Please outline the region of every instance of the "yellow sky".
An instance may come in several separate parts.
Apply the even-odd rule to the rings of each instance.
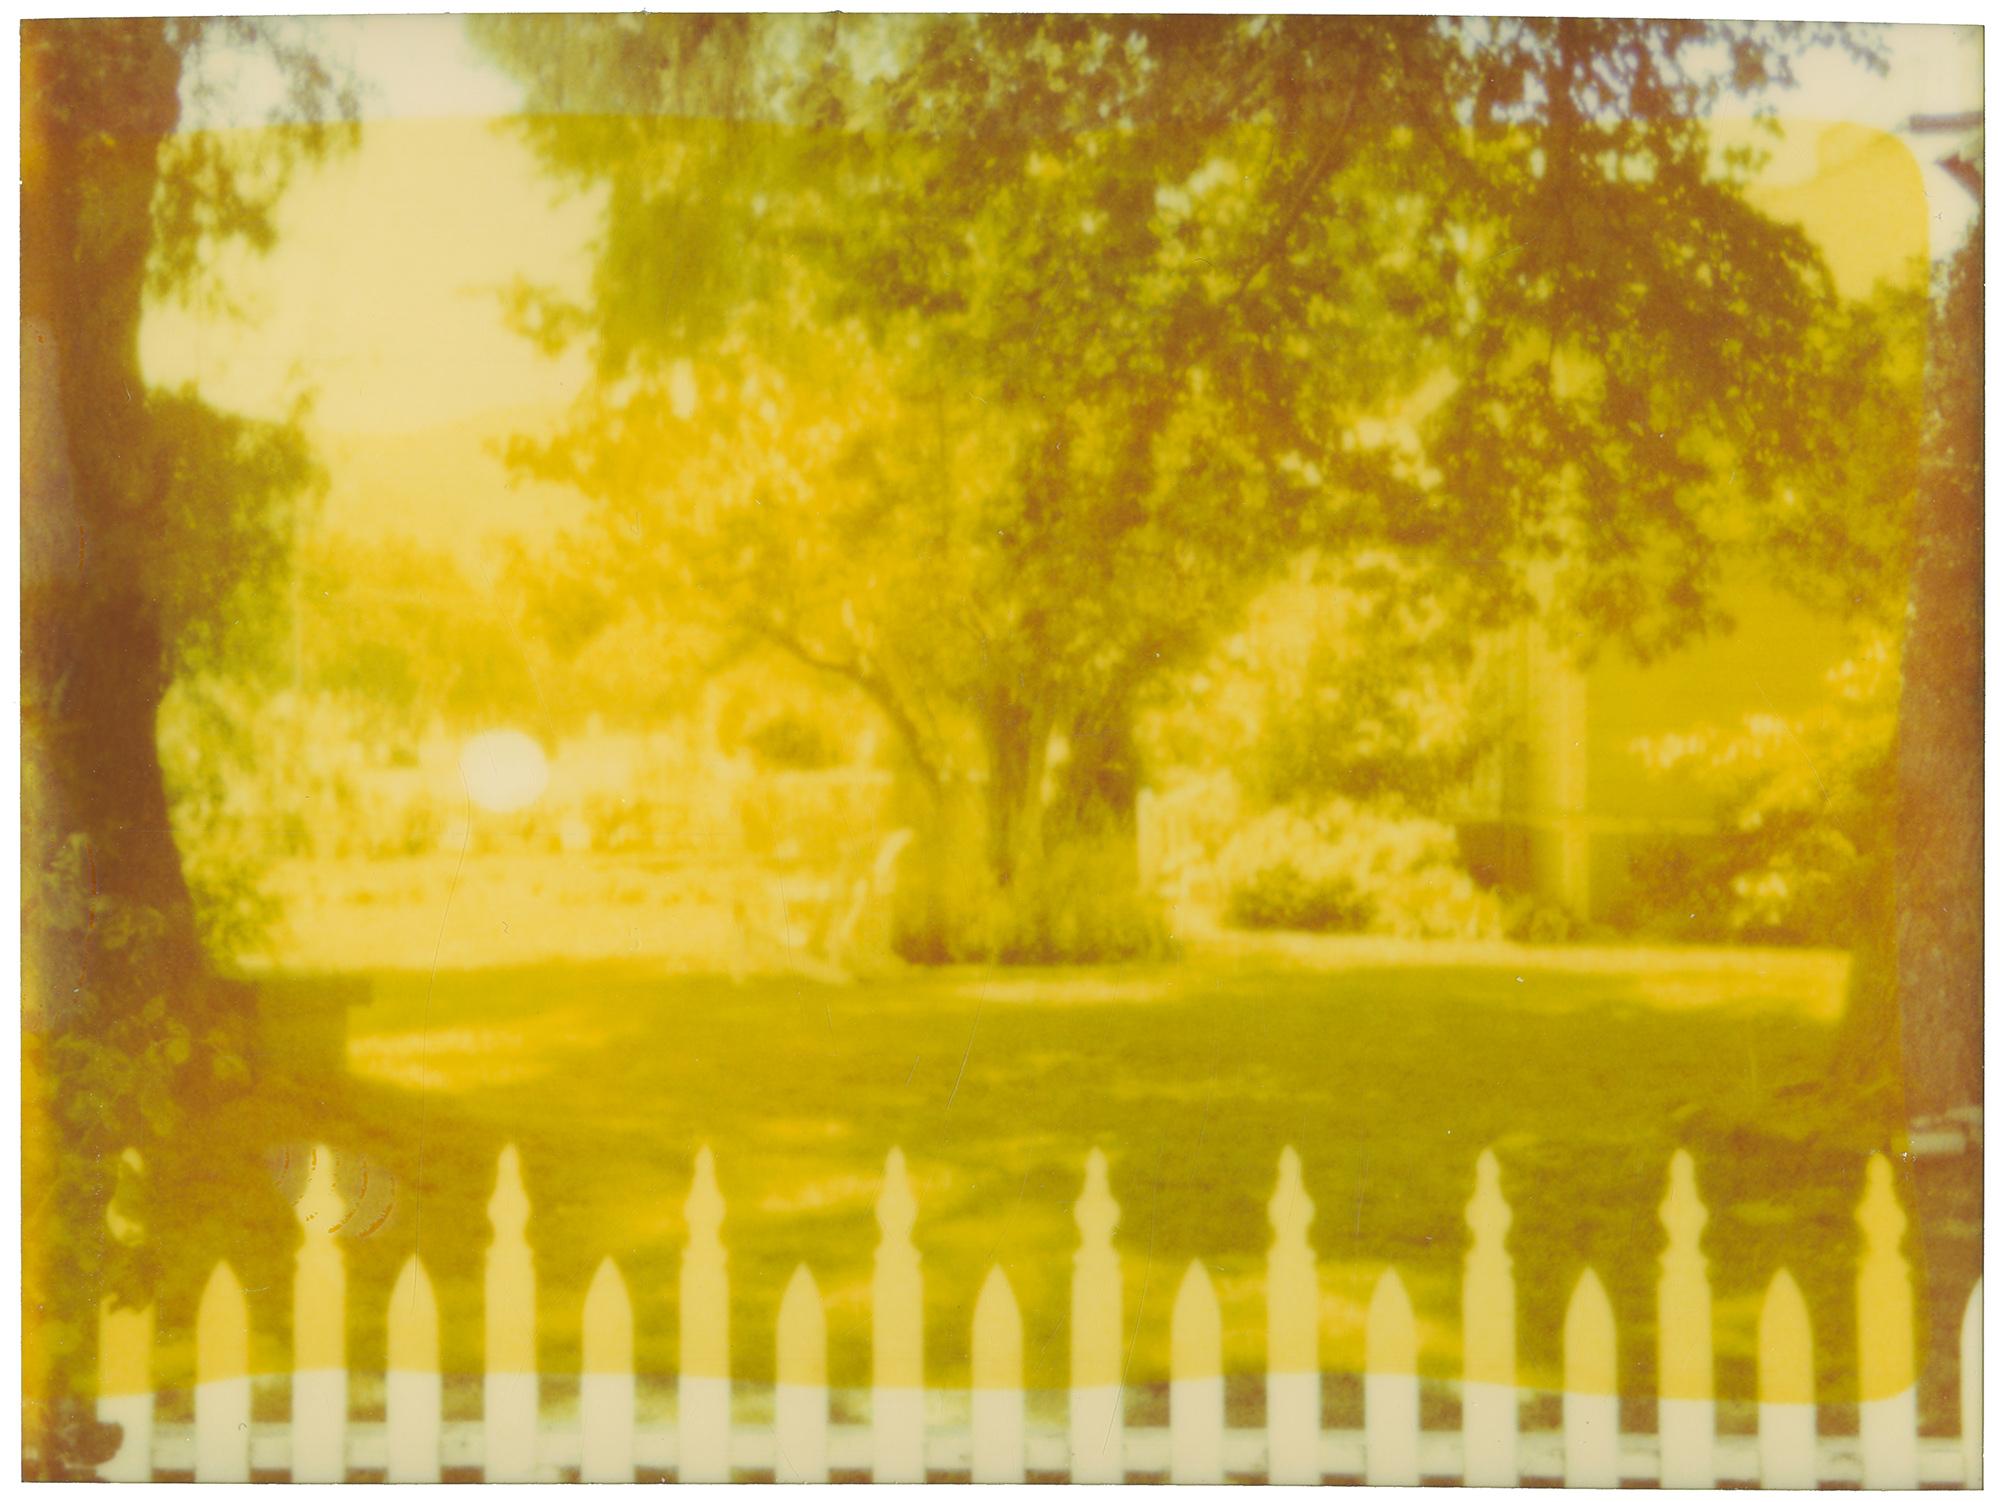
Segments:
[[[299,179],[280,206],[277,246],[268,257],[236,256],[229,264],[227,285],[249,314],[240,320],[205,318],[174,308],[150,309],[142,334],[142,361],[153,384],[195,380],[218,406],[276,416],[300,389],[316,392],[316,426],[336,432],[407,432],[453,423],[493,409],[564,403],[578,391],[585,371],[579,361],[552,362],[504,326],[496,293],[519,278],[580,294],[587,282],[594,207],[582,198],[557,205],[527,146],[484,120],[390,120],[366,125],[358,149]]]

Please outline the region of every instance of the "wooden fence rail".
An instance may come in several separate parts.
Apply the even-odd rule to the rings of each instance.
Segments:
[[[1190,1262],[1172,1304],[1168,1426],[1125,1425],[1123,1290],[1108,1162],[1092,1151],[1076,1211],[1068,1425],[1057,1429],[1028,1422],[1021,1309],[1003,1269],[990,1269],[971,1313],[970,1423],[926,1426],[922,1270],[914,1238],[918,1207],[901,1151],[890,1153],[877,1210],[871,1386],[866,1424],[832,1422],[825,1305],[809,1266],[794,1271],[777,1313],[775,1401],[768,1426],[733,1423],[724,1203],[705,1148],[686,1205],[676,1422],[638,1423],[633,1300],[615,1260],[600,1262],[583,1299],[581,1378],[574,1420],[554,1423],[543,1414],[535,1347],[537,1280],[526,1233],[530,1208],[517,1153],[503,1150],[488,1211],[484,1419],[444,1422],[437,1296],[419,1259],[405,1262],[387,1303],[386,1421],[349,1419],[345,1264],[334,1232],[344,1216],[330,1151],[317,1149],[300,1203],[289,1421],[252,1423],[249,1305],[229,1264],[216,1266],[198,1305],[193,1424],[155,1424],[151,1369],[154,1311],[104,1307],[100,1332],[100,1417],[123,1426],[119,1452],[99,1469],[104,1478],[436,1480],[450,1472],[489,1479],[722,1480],[747,1474],[814,1482],[845,1474],[908,1482],[948,1473],[991,1482],[1029,1479],[1416,1483],[1428,1479],[1497,1485],[1546,1480],[1607,1487],[1638,1480],[1678,1487],[1981,1484],[1983,1284],[1975,1286],[1960,1323],[1960,1435],[1918,1437],[1914,1297],[1901,1243],[1907,1226],[1885,1158],[1871,1159],[1857,1218],[1864,1244],[1856,1281],[1859,1434],[1820,1435],[1810,1319],[1795,1279],[1781,1269],[1767,1287],[1758,1324],[1757,1433],[1717,1434],[1711,1292],[1700,1240],[1707,1218],[1687,1154],[1675,1155],[1660,1216],[1668,1234],[1659,1276],[1658,1424],[1654,1433],[1623,1430],[1615,1319],[1598,1272],[1582,1272],[1563,1322],[1560,1428],[1522,1431],[1508,1209],[1496,1158],[1482,1153],[1467,1214],[1459,1429],[1423,1429],[1418,1402],[1419,1328],[1402,1278],[1384,1269],[1366,1310],[1362,1428],[1322,1428],[1318,1266],[1308,1233],[1315,1213],[1296,1153],[1285,1149],[1268,1215],[1266,1423],[1246,1430],[1225,1423],[1222,1307],[1206,1266]]]

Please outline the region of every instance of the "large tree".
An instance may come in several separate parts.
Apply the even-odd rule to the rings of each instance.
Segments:
[[[336,144],[350,94],[291,33],[251,22],[144,19],[28,22],[22,27],[23,733],[25,919],[24,1086],[27,1343],[31,1435],[45,1465],[62,1466],[60,1434],[42,1424],[80,1373],[105,1272],[102,1222],[119,1150],[160,1139],[186,1101],[239,1070],[242,1043],[229,993],[213,984],[171,826],[155,731],[162,696],[182,666],[216,661],[271,611],[257,596],[282,563],[290,508],[310,491],[314,466],[296,425],[256,423],[210,408],[195,391],[149,389],[139,360],[139,327],[148,297],[227,298],[214,269],[223,242],[272,243],[272,210],[294,166]],[[259,48],[290,84],[273,130],[251,134],[181,129],[183,104],[209,108],[225,76],[202,62],[226,48]],[[136,1269],[125,1267],[119,1289],[134,1293]]]
[[[1130,725],[1149,694],[1208,649],[1280,563],[1304,547],[1388,542],[1470,576],[1485,620],[1539,604],[1577,629],[1656,650],[1712,623],[1720,564],[1815,459],[1814,330],[1834,301],[1823,265],[1801,232],[1763,218],[1743,197],[1748,160],[1714,149],[1702,117],[1717,96],[1782,81],[1798,29],[1620,21],[986,16],[876,19],[492,18],[477,33],[529,83],[532,138],[552,170],[574,185],[606,190],[595,280],[581,306],[523,293],[521,323],[552,345],[586,341],[600,374],[565,436],[522,457],[598,499],[610,569],[634,592],[713,615],[871,693],[927,783],[978,782],[990,878],[1035,930],[1054,840],[1083,831],[1128,835],[1136,781]],[[1058,798],[1044,804],[1054,754],[1067,749]]]

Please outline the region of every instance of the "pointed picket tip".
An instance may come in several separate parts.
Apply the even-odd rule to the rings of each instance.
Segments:
[[[1615,1396],[1617,1389],[1615,1324],[1608,1294],[1593,1268],[1586,1267],[1574,1290],[1566,1314],[1564,1334],[1565,1370],[1565,1392],[1574,1395]]]
[[[1295,1149],[1289,1145],[1281,1152],[1277,1185],[1268,1208],[1269,1219],[1278,1243],[1285,1245],[1303,1244],[1316,1213],[1314,1203],[1304,1187],[1301,1160]]]
[[[1773,1277],[1767,1289],[1759,1321],[1758,1401],[1770,1404],[1812,1404],[1816,1401],[1810,1321],[1807,1308],[1798,1284],[1788,1270],[1781,1268]]]
[[[1909,1391],[1916,1382],[1914,1293],[1908,1260],[1901,1249],[1908,1218],[1896,1195],[1893,1172],[1887,1157],[1877,1153],[1868,1162],[1866,1191],[1855,1215],[1862,1233],[1863,1247],[1856,1283],[1858,1395],[1864,1403],[1898,1397]]]
[[[1018,1390],[1022,1384],[1023,1333],[1019,1306],[1004,1271],[997,1265],[990,1270],[976,1301],[973,1324],[972,1365],[973,1387],[988,1390]]]
[[[202,1385],[249,1375],[249,1325],[247,1303],[240,1280],[227,1260],[217,1263],[206,1284],[198,1306],[196,1325],[196,1354],[197,1382]]]
[[[1685,1253],[1698,1256],[1701,1235],[1709,1219],[1709,1214],[1699,1195],[1693,1159],[1684,1148],[1673,1153],[1669,1170],[1669,1188],[1660,1208],[1660,1221],[1668,1233],[1668,1254]]]
[[[310,1149],[308,1179],[294,1207],[295,1218],[309,1235],[331,1236],[339,1230],[349,1208],[338,1191],[335,1180],[336,1159],[330,1148],[323,1144],[316,1144]]]
[[[801,1262],[788,1283],[779,1307],[777,1323],[777,1383],[788,1386],[824,1386],[826,1382],[826,1329],[823,1303],[815,1280],[808,1267]]]
[[[904,1156],[899,1146],[889,1151],[885,1165],[883,1186],[876,1208],[876,1216],[885,1244],[906,1242],[914,1226],[917,1208]]]
[[[599,1264],[586,1296],[583,1315],[583,1368],[586,1373],[628,1375],[633,1372],[634,1339],[632,1309],[625,1282],[612,1259],[607,1257]]]
[[[719,1189],[713,1154],[705,1143],[697,1152],[692,1182],[683,1208],[691,1239],[704,1241],[716,1239],[725,1216],[725,1203]]]
[[[1074,1209],[1075,1220],[1082,1234],[1083,1246],[1088,1249],[1109,1248],[1121,1213],[1109,1187],[1107,1158],[1101,1149],[1093,1148],[1087,1157],[1084,1187]]]
[[[1499,1250],[1511,1225],[1512,1213],[1504,1197],[1498,1160],[1492,1149],[1482,1150],[1476,1164],[1474,1193],[1467,1207],[1466,1222],[1473,1233],[1475,1250]]]
[[[1221,1319],[1219,1302],[1212,1280],[1199,1259],[1191,1261],[1178,1289],[1172,1315],[1171,1348],[1171,1375],[1176,1382],[1221,1376]]]
[[[1875,1254],[1894,1254],[1899,1251],[1908,1220],[1896,1193],[1893,1170],[1887,1157],[1879,1152],[1871,1155],[1867,1166],[1865,1191],[1856,1212],[1856,1220],[1862,1231],[1867,1252]]]
[[[144,1173],[144,1159],[137,1149],[128,1146],[118,1158],[116,1184],[105,1211],[105,1224],[114,1242],[125,1247],[137,1246],[143,1239],[145,1227],[134,1211],[132,1202],[136,1199]]]
[[[389,1371],[435,1374],[439,1371],[439,1315],[432,1283],[419,1258],[413,1254],[405,1261],[392,1288],[388,1309],[387,1336]]]
[[[488,1202],[488,1218],[497,1236],[520,1235],[529,1219],[530,1208],[524,1185],[518,1148],[510,1142],[499,1153],[494,1191]]]
[[[1370,1376],[1415,1376],[1417,1369],[1417,1330],[1413,1306],[1405,1286],[1397,1271],[1386,1267],[1376,1281],[1368,1310],[1366,1330],[1366,1370]]]

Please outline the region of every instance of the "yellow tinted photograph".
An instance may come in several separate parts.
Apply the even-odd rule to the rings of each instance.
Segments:
[[[1983,32],[1946,25],[1430,16],[672,13],[26,20],[20,32],[22,1477],[70,1481],[1154,1483],[1918,1488],[1983,1486]]]

